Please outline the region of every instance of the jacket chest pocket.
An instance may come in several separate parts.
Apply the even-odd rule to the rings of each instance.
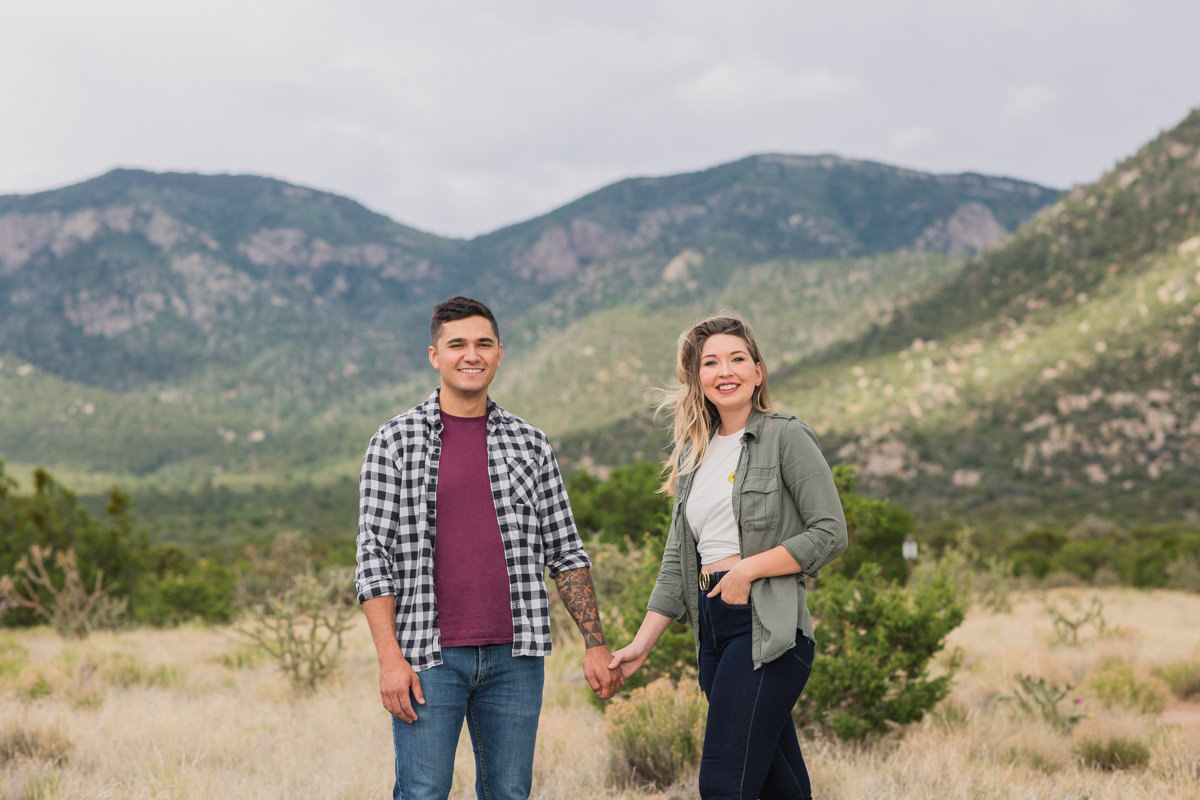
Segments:
[[[780,522],[780,492],[778,471],[770,468],[752,468],[743,479],[740,495],[740,515],[739,522],[743,531],[751,530],[760,531],[777,529]]]

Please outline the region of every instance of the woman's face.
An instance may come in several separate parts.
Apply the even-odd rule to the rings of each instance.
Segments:
[[[743,415],[748,416],[756,386],[762,381],[763,373],[761,365],[753,361],[748,344],[740,337],[728,334],[714,334],[701,344],[698,377],[704,395],[718,410],[723,422],[732,416],[736,422]],[[739,420],[744,425],[745,419]]]

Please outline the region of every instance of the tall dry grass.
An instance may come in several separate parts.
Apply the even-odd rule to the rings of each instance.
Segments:
[[[361,619],[349,636],[340,678],[311,695],[296,695],[267,659],[257,658],[231,632],[194,627],[94,635],[84,642],[65,641],[46,629],[0,632],[0,798],[170,798],[287,799],[378,798],[389,796],[392,762],[389,722],[377,700],[375,655]],[[1089,675],[1118,662],[1147,677],[1157,665],[1200,659],[1200,596],[1179,593],[1073,589],[1053,591],[1053,600],[1100,595],[1108,632],[1072,647],[1056,643],[1053,625],[1039,593],[1015,594],[1009,613],[974,609],[949,641],[964,657],[951,697],[927,720],[868,745],[849,745],[803,730],[803,741],[817,797],[840,800],[859,798],[1073,798],[1139,800],[1200,797],[1200,706],[1173,701],[1161,716],[1102,706],[1079,688],[1084,720],[1065,736],[1006,701],[1018,672],[1084,688]],[[580,672],[580,646],[567,642],[549,660],[535,771],[536,799],[669,800],[696,796],[694,777],[664,792],[644,794],[612,787],[604,713],[590,702]],[[1077,753],[1081,739],[1115,735],[1143,741],[1151,754],[1145,768],[1108,771],[1085,766]],[[464,737],[459,749],[454,798],[474,797],[470,744]]]

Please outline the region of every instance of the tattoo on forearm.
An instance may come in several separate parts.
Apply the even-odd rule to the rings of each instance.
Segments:
[[[585,649],[606,644],[593,583],[588,567],[560,572],[555,578],[557,589],[562,601],[584,637]]]

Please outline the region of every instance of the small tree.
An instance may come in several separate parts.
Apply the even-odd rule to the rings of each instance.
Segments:
[[[930,582],[910,591],[881,578],[879,565],[865,563],[854,580],[833,573],[821,580],[819,589],[809,595],[810,608],[817,621],[820,657],[815,661],[810,678],[799,704],[800,713],[844,739],[858,739],[887,730],[890,724],[907,724],[918,720],[948,694],[953,669],[957,668],[957,658],[952,656],[947,675],[929,677],[930,660],[943,648],[946,636],[962,622],[965,613],[948,570],[943,570]]]

